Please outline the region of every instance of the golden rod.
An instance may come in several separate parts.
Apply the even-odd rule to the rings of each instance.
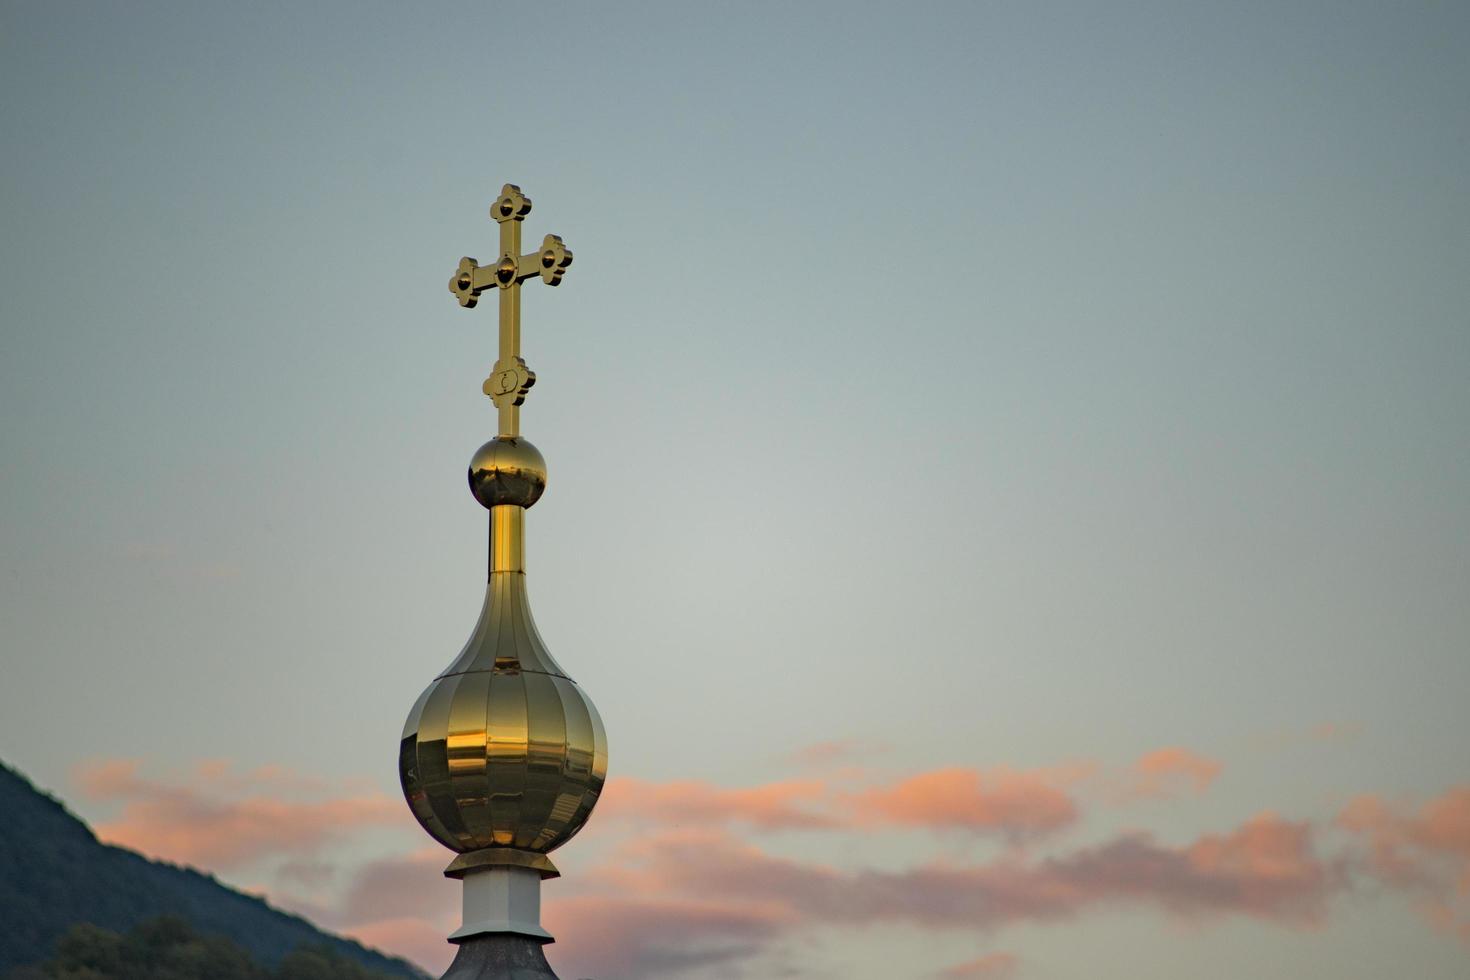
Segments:
[[[525,508],[517,504],[499,504],[491,508],[491,527],[490,574],[506,572],[521,573],[525,572],[524,539],[524,522]]]

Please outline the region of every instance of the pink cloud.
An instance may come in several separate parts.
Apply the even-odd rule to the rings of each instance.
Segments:
[[[95,800],[107,800],[146,791],[146,785],[137,774],[142,765],[140,760],[113,758],[84,763],[73,772],[73,780],[79,787],[84,795]]]
[[[438,975],[448,967],[456,950],[445,938],[458,927],[462,886],[441,874],[453,855],[437,846],[427,846],[409,854],[371,860],[357,868],[327,921],[360,941],[416,962]]]
[[[1223,767],[1221,763],[1184,748],[1172,746],[1158,749],[1144,754],[1130,768],[1122,796],[1133,799],[1169,798],[1181,795],[1186,791],[1198,794],[1205,792],[1218,776]]]
[[[1411,805],[1395,805],[1376,795],[1362,795],[1351,801],[1338,817],[1338,825],[1360,837],[1368,846],[1370,871],[1381,881],[1418,895],[1422,912],[1435,927],[1454,934],[1470,944],[1470,784],[1455,786],[1416,808]]]
[[[711,895],[766,913],[775,910],[783,921],[849,925],[898,922],[933,928],[991,928],[1013,922],[1065,919],[1096,905],[1126,903],[1151,905],[1164,912],[1192,916],[1243,914],[1292,926],[1309,926],[1319,922],[1326,900],[1342,883],[1334,868],[1316,857],[1309,827],[1264,814],[1227,834],[1203,836],[1185,847],[1167,847],[1144,834],[1124,835],[1103,844],[1039,860],[1012,854],[985,864],[933,864],[900,871],[847,870],[771,855],[718,831],[678,832],[643,838],[620,849],[604,873],[586,879],[621,896],[666,900]]]
[[[454,958],[456,948],[445,939],[454,927],[415,916],[378,921],[349,928],[343,933],[368,946],[406,958],[438,975],[445,971]]]
[[[276,870],[277,879],[288,884],[299,885],[313,891],[318,891],[330,884],[336,876],[338,868],[332,863],[308,857],[297,859],[291,859],[281,863]]]
[[[1341,867],[1318,860],[1314,846],[1314,832],[1308,824],[1284,820],[1269,812],[1251,819],[1227,835],[1205,835],[1183,851],[1191,868],[1199,875],[1199,879],[1219,889],[1218,894],[1231,909],[1264,918],[1275,918],[1300,926],[1319,926],[1325,914],[1325,899],[1345,883]]]
[[[543,923],[562,943],[548,948],[548,954],[564,976],[597,976],[600,980],[675,975],[704,964],[745,958],[760,953],[763,944],[785,928],[775,909],[762,909],[758,903],[724,903],[690,895],[667,895],[616,888],[614,895],[580,894],[568,891],[568,882],[557,881],[546,888]],[[458,922],[460,885],[441,876],[447,855],[431,848],[404,857],[370,862],[357,872],[343,902],[339,917],[347,934],[373,946],[407,957],[437,973],[444,971],[455,952],[445,939]],[[616,869],[605,868],[582,875],[579,884],[614,882],[618,876]]]
[[[677,976],[704,965],[742,960],[757,955],[790,924],[774,908],[698,897],[661,898],[619,894],[551,899],[544,918],[547,928],[563,942],[548,948],[548,956],[562,976],[595,976],[602,980],[614,980],[661,976]]]
[[[986,864],[930,864],[896,871],[850,870],[770,854],[718,828],[674,829],[626,840],[603,864],[583,872],[572,885],[582,892],[547,892],[546,923],[565,944],[550,951],[566,974],[616,978],[675,975],[709,963],[742,961],[773,950],[777,941],[816,927],[861,928],[893,924],[932,929],[989,930],[1016,923],[1062,921],[1103,906],[1138,905],[1194,920],[1240,914],[1295,929],[1320,925],[1328,899],[1345,885],[1338,867],[1317,857],[1312,828],[1265,813],[1225,833],[1202,836],[1183,846],[1169,847],[1142,833],[1044,858],[1029,858],[1013,852]],[[431,965],[428,928],[413,923],[437,925],[441,937],[453,923],[455,892],[433,888],[442,861],[428,853],[397,862],[377,862],[358,877],[346,906],[351,933]],[[1003,977],[1015,965],[993,956],[957,966],[947,976]]]
[[[624,777],[610,783],[595,825],[624,836],[603,861],[547,889],[546,924],[565,943],[549,951],[565,975],[602,978],[676,976],[706,965],[759,960],[763,971],[783,943],[818,928],[858,930],[890,925],[983,932],[1021,923],[1063,922],[1099,909],[1133,906],[1197,922],[1238,915],[1297,930],[1322,926],[1330,900],[1350,886],[1350,872],[1361,865],[1379,880],[1416,897],[1430,922],[1470,939],[1470,784],[1411,807],[1371,795],[1356,798],[1338,816],[1337,827],[1362,845],[1359,863],[1321,855],[1321,828],[1266,812],[1229,829],[1170,844],[1138,831],[1085,846],[1069,846],[1057,834],[1082,820],[1071,788],[1090,777],[1091,766],[1067,769],[940,769],[864,788],[832,775],[733,788],[697,781],[655,782]],[[370,793],[322,797],[324,784],[274,767],[239,773],[229,763],[212,759],[168,780],[145,777],[137,761],[105,759],[79,769],[75,779],[88,797],[121,805],[121,816],[99,828],[104,837],[161,857],[210,869],[239,868],[266,857],[275,858],[276,883],[316,891],[309,904],[323,923],[439,970],[454,952],[443,940],[458,919],[459,886],[441,875],[450,854],[433,846],[349,868],[336,867],[319,852],[355,831],[410,821],[400,800]],[[938,861],[905,868],[841,867],[770,853],[737,835],[778,831],[842,832],[877,840],[892,827],[991,834],[1036,843],[984,861]],[[1206,789],[1219,774],[1220,763],[1176,746],[1144,754],[1126,773],[1138,794],[1163,798]],[[937,977],[1008,977],[1017,969],[1011,954],[993,953],[940,971]]]
[[[124,804],[119,818],[97,825],[98,838],[165,860],[212,870],[240,868],[264,857],[309,855],[365,827],[400,825],[406,816],[402,802],[379,794],[304,801],[259,793],[239,799],[229,797],[227,792],[250,784],[230,778],[227,764],[204,762],[182,781],[166,782],[142,778],[135,760],[102,760],[81,766],[74,777],[84,793],[94,800]]]
[[[451,853],[436,846],[429,846],[407,855],[380,859],[368,862],[358,869],[341,902],[343,920],[352,923],[370,923],[387,920],[419,918],[446,923],[452,922],[459,911],[461,888],[454,880],[443,878],[443,871],[453,857]]]
[[[827,830],[888,825],[1001,833],[1019,838],[1052,832],[1076,822],[1079,808],[1060,784],[1080,778],[1083,769],[1021,771],[1000,767],[986,771],[956,768],[921,773],[889,785],[858,791],[841,790],[830,780],[814,778],[780,781],[753,787],[726,788],[699,781],[651,782],[627,777],[609,782],[598,813],[601,820],[618,819],[665,827],[715,827],[741,823],[761,830]]]
[[[746,788],[729,789],[698,781],[653,782],[626,777],[609,781],[599,803],[598,818],[632,820],[669,825],[717,825],[736,821],[765,830],[833,828],[839,824],[838,818],[820,811],[830,794],[826,784],[819,780],[793,780]]]
[[[1015,955],[1005,952],[996,952],[946,968],[938,973],[939,980],[975,980],[980,977],[989,980],[998,980],[1014,976],[1019,959]]]
[[[860,817],[869,821],[928,828],[1002,832],[1014,836],[1031,836],[1052,832],[1073,824],[1079,818],[1076,803],[1044,773],[1011,770],[1003,767],[984,772],[958,768],[923,773],[890,786],[866,790],[853,799]]]

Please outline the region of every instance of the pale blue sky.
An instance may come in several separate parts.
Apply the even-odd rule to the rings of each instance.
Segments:
[[[1159,745],[1184,744],[1226,764],[1208,798],[1116,819],[1183,840],[1267,810],[1325,822],[1356,793],[1424,800],[1470,777],[1470,7],[1458,3],[771,5],[25,4],[0,4],[0,436],[3,440],[0,756],[64,794],[79,762],[124,755],[167,769],[214,757],[371,781],[396,794],[394,743],[407,707],[468,634],[483,586],[483,513],[464,488],[463,465],[495,423],[478,385],[494,356],[494,306],[463,312],[443,286],[459,256],[494,253],[487,206],[508,179],[536,201],[525,234],[561,233],[577,259],[561,288],[526,287],[525,353],[539,380],[524,409],[524,431],[548,456],[552,485],[529,519],[533,599],[547,642],[604,713],[616,774],[746,785],[778,778],[783,754],[820,740],[854,738],[885,750],[869,764],[901,773],[947,766],[1047,766],[1083,756],[1118,766]],[[1310,935],[1241,920],[1182,934],[1153,915],[1015,927],[992,938],[1021,957],[1021,976],[1140,975],[1242,976],[1241,944],[1277,952],[1253,977],[1340,977],[1387,949],[1417,977],[1463,976],[1470,953],[1396,903],[1361,899]],[[953,950],[933,966],[975,955],[966,937],[827,941],[811,960],[837,970],[846,949]],[[1337,750],[1278,747],[1324,722],[1360,732]]]

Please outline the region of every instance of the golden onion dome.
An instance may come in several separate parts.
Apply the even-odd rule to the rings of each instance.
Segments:
[[[403,791],[416,818],[430,835],[461,854],[488,848],[517,850],[541,856],[566,842],[581,829],[597,801],[606,776],[607,742],[601,719],[590,699],[554,660],[536,628],[528,600],[524,570],[523,515],[544,490],[546,470],[541,454],[525,438],[501,436],[477,450],[468,473],[473,494],[491,512],[491,563],[485,598],[475,629],[459,655],[422,693],[408,715],[400,745],[400,774]]]

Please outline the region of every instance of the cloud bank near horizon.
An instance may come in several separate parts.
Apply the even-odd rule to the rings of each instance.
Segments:
[[[1470,783],[1417,803],[1363,793],[1326,819],[1292,819],[1267,809],[1231,827],[1208,829],[1177,843],[1144,828],[1098,836],[1087,823],[1095,809],[1206,794],[1225,767],[1219,760],[1169,745],[1113,770],[1088,761],[1041,769],[947,767],[892,778],[843,766],[843,753],[817,748],[803,762],[804,776],[739,788],[692,780],[659,782],[628,777],[610,781],[596,823],[607,853],[547,894],[545,922],[568,942],[551,950],[563,972],[607,978],[679,975],[718,964],[737,969],[785,961],[791,939],[810,930],[869,930],[891,926],[974,934],[988,945],[1004,930],[1023,923],[1059,925],[1108,908],[1133,907],[1196,926],[1234,917],[1289,930],[1323,930],[1331,925],[1333,904],[1368,881],[1408,900],[1433,928],[1456,935],[1470,947]],[[241,773],[215,760],[167,777],[147,777],[135,760],[99,759],[78,768],[74,780],[91,801],[121,807],[119,818],[99,824],[98,836],[155,857],[215,871],[253,873],[270,899],[380,948],[441,969],[453,953],[442,938],[454,927],[458,894],[438,880],[448,852],[414,844],[367,861],[344,859],[342,844],[376,829],[414,830],[399,799],[355,792],[278,768]],[[939,854],[899,868],[844,866],[784,855],[763,843],[777,837],[840,835],[872,840],[899,833],[930,840],[972,839],[992,852],[982,860]],[[1024,961],[1009,951],[992,951],[967,962],[933,965],[935,978],[1024,976]]]

